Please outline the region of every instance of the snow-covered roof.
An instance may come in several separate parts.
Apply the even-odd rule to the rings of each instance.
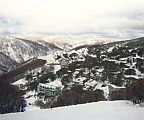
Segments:
[[[57,86],[51,85],[40,83],[39,82],[39,86],[49,88],[55,88],[53,89],[57,88]]]
[[[21,79],[11,84],[16,85],[21,85],[19,84],[25,85],[26,83],[27,82],[23,79]]]

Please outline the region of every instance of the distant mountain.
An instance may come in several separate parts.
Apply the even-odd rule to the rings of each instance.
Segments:
[[[56,52],[58,51],[69,50],[73,49],[76,47],[82,47],[86,45],[99,44],[108,43],[114,41],[112,40],[97,40],[95,36],[71,35],[49,35],[51,36],[43,35],[35,35],[17,36],[6,36],[2,35],[4,36],[0,36],[0,65],[1,65],[8,69],[7,70],[12,68],[15,67],[16,64],[23,62],[34,57],[41,57],[45,59],[51,59],[52,54],[49,58],[49,56],[47,56]]]
[[[46,56],[57,51],[62,50],[62,49],[53,44],[43,41],[39,42],[35,42],[30,40],[20,38],[11,36],[0,36],[0,65],[1,65],[9,69],[9,68],[13,67],[18,63],[24,62],[25,61],[31,58],[36,57],[42,56]]]
[[[101,39],[97,36],[96,35],[82,34],[83,35],[79,34],[81,35],[29,35],[21,36],[21,38],[33,40],[32,41],[38,42],[42,40],[43,42],[43,40],[50,43],[55,44],[57,46],[58,46],[63,49],[68,50],[72,49],[76,47],[86,45],[101,44],[107,43],[115,41],[116,40],[104,39],[101,38]]]

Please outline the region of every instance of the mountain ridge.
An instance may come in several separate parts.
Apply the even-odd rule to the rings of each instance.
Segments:
[[[49,64],[49,61],[41,67],[40,67],[35,70],[31,70],[26,73],[22,79],[13,84],[17,86],[23,86],[19,89],[24,89],[27,100],[30,104],[33,104],[42,108],[47,108],[51,105],[54,107],[58,107],[67,105],[80,104],[91,102],[101,101],[108,100],[122,100],[126,99],[131,100],[134,102],[133,98],[137,97],[136,102],[140,101],[143,102],[144,98],[142,94],[143,87],[144,73],[144,37],[136,39],[123,41],[119,41],[105,44],[87,45],[72,49],[68,51],[62,51],[58,52],[52,56],[55,63],[59,63],[55,67]],[[47,84],[55,81],[59,81],[62,85],[61,92],[58,96],[47,96],[49,95],[39,93],[37,90],[39,83]],[[24,66],[29,67],[29,64],[24,62]],[[21,70],[23,70],[23,66],[20,65]],[[10,78],[11,72],[8,77]],[[19,68],[19,66],[16,67]]]
[[[46,56],[52,53],[62,50],[62,49],[53,44],[43,41],[44,42],[40,44],[40,43],[35,42],[25,39],[15,37],[11,36],[0,36],[0,56],[1,54],[0,61],[1,62],[0,64],[6,67],[7,68],[15,67],[16,64],[23,62],[34,57],[45,56]]]

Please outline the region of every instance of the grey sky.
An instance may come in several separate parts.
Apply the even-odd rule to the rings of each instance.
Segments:
[[[144,36],[144,0],[0,0],[0,33],[34,34],[38,34],[42,33],[49,34],[93,34],[105,37],[120,38],[126,39]]]

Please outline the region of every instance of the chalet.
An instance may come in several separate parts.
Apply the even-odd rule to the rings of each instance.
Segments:
[[[38,93],[44,94],[44,95],[52,97],[57,95],[61,94],[61,87],[58,87],[53,85],[40,83],[39,84],[37,89]]]

